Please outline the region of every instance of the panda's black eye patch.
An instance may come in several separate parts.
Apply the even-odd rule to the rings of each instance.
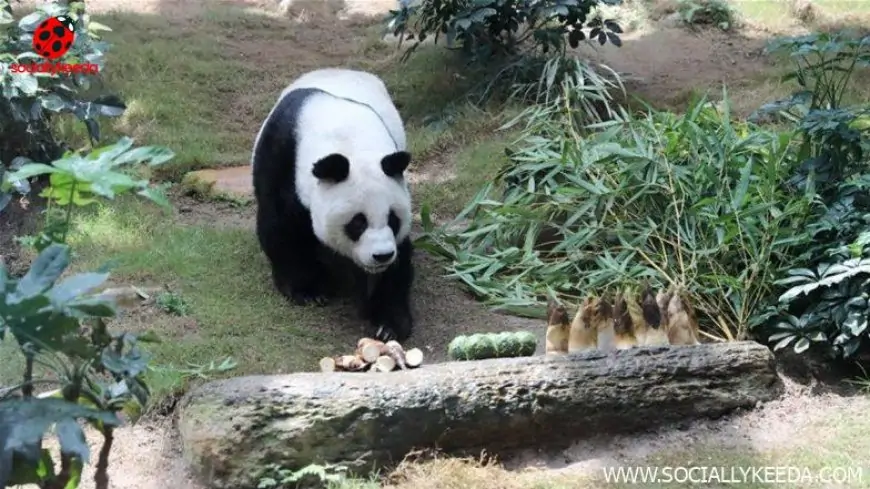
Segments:
[[[358,241],[368,226],[367,220],[364,214],[358,212],[344,227],[345,234],[350,240],[354,242]]]
[[[393,210],[390,210],[388,218],[388,224],[392,231],[394,236],[398,234],[401,225],[401,221]]]

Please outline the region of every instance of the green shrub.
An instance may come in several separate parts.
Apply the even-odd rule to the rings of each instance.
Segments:
[[[402,0],[400,10],[393,11],[387,22],[395,35],[405,34],[411,39],[417,39],[412,49],[431,36],[436,41],[443,34],[448,48],[458,47],[465,54],[486,58],[493,56],[518,54],[524,47],[527,40],[544,54],[563,52],[567,45],[577,47],[579,43],[588,39],[603,44],[609,42],[620,47],[621,41],[618,35],[622,30],[613,19],[604,20],[590,15],[599,4],[619,5],[623,0],[422,0],[415,2]],[[409,22],[413,19],[413,29],[409,33]]]
[[[0,214],[2,214],[3,210],[12,200],[16,195],[21,196],[27,195],[30,191],[30,186],[28,181],[20,181],[10,185],[6,189],[0,188]],[[28,160],[22,157],[18,157],[13,159],[8,166],[3,164],[2,160],[0,160],[0,184],[7,180],[7,173],[19,169]]]
[[[794,285],[778,299],[786,310],[791,306],[798,303],[802,295],[809,297],[799,318],[787,312],[781,315],[775,331],[767,340],[776,342],[773,349],[778,350],[792,345],[795,352],[801,353],[809,349],[814,342],[826,346],[826,351],[834,356],[848,358],[853,356],[861,346],[863,338],[867,336],[868,319],[870,315],[870,251],[866,246],[870,241],[870,233],[865,233],[851,246],[831,253],[829,259],[817,266],[815,270],[807,269],[793,269],[788,271],[788,277],[777,281],[781,285]]]
[[[759,333],[775,344],[776,350],[790,346],[800,354],[814,345],[834,358],[852,358],[858,353],[868,333],[866,326],[870,312],[865,305],[868,291],[867,245],[870,220],[870,168],[870,105],[848,106],[848,95],[856,68],[870,65],[870,36],[860,39],[839,33],[784,38],[776,40],[768,47],[771,52],[789,54],[795,68],[784,77],[784,81],[795,81],[799,87],[791,97],[764,105],[755,116],[772,114],[795,125],[799,136],[797,158],[802,163],[786,185],[813,198],[812,214],[805,225],[812,240],[792,260],[792,269],[776,284],[792,287],[780,296],[779,303],[769,308],[766,315],[771,319]]]
[[[798,153],[803,162],[802,166],[789,183],[805,191],[818,193],[825,202],[836,200],[839,185],[845,176],[853,175],[865,169],[868,142],[867,137],[870,118],[870,105],[856,106],[845,105],[856,68],[870,66],[870,36],[859,39],[840,33],[822,33],[802,36],[781,38],[772,41],[767,48],[768,54],[787,55],[792,61],[793,69],[782,78],[782,82],[796,82],[798,88],[790,97],[765,104],[750,119],[756,119],[762,116],[771,115],[792,123],[801,131],[802,141]]]
[[[685,116],[653,111],[643,116],[598,124],[599,133],[578,134],[570,111],[535,122],[512,151],[511,160],[494,182],[487,185],[459,217],[471,219],[457,231],[430,229],[426,245],[453,259],[450,270],[489,303],[512,312],[541,317],[547,294],[552,291],[575,301],[589,292],[598,292],[646,277],[661,285],[674,284],[687,287],[706,321],[706,329],[725,337],[744,337],[749,324],[767,303],[775,277],[790,249],[810,239],[801,225],[809,209],[809,200],[788,192],[780,183],[792,174],[797,162],[791,149],[792,136],[732,120],[726,98],[718,107],[701,99],[692,102]]]
[[[425,208],[421,214],[426,232],[418,244],[451,260],[448,269],[486,302],[505,311],[543,318],[545,298],[553,292],[571,301],[648,277],[657,286],[675,285],[689,289],[707,334],[727,339],[746,338],[750,331],[775,343],[777,349],[792,345],[799,353],[816,344],[839,358],[855,356],[867,335],[870,260],[868,226],[870,218],[870,106],[845,106],[855,69],[870,64],[870,37],[859,39],[839,34],[816,34],[773,42],[773,50],[789,53],[796,68],[784,78],[799,83],[799,90],[787,99],[767,104],[747,122],[732,121],[727,96],[719,105],[693,100],[684,116],[650,110],[645,115],[630,117],[614,106],[610,91],[617,84],[585,75],[592,83],[567,83],[568,78],[546,73],[536,90],[539,104],[521,114],[526,127],[518,141],[507,150],[509,161],[492,182],[487,183],[453,223],[435,229]],[[791,126],[778,130],[754,123],[761,114],[776,114]],[[548,71],[567,70],[551,60]],[[553,95],[552,85],[559,85],[561,93]]]
[[[601,64],[596,67],[578,58],[566,58],[556,57],[545,62],[536,83],[516,83],[512,94],[514,98],[533,102],[516,117],[504,125],[504,129],[525,121],[527,131],[536,131],[535,124],[551,124],[553,120],[564,121],[568,126],[565,130],[573,132],[582,132],[591,124],[599,124],[610,120],[623,118],[624,112],[614,97],[614,91],[618,90],[623,98],[626,94],[620,75],[608,66]]]
[[[190,306],[187,302],[181,295],[171,292],[165,292],[157,295],[155,302],[158,307],[167,313],[179,316],[186,316],[190,314]]]
[[[598,5],[620,5],[622,0],[402,0],[399,10],[392,11],[388,19],[388,28],[394,35],[414,41],[404,54],[405,59],[424,41],[430,38],[436,43],[443,37],[447,47],[463,54],[469,61],[469,71],[483,70],[484,85],[482,99],[492,94],[494,85],[509,86],[519,81],[536,80],[540,75],[544,60],[555,58],[565,58],[567,47],[576,47],[582,42],[593,42],[604,46],[607,42],[621,47],[621,28],[615,20],[602,18],[596,11]]]
[[[52,119],[58,115],[73,115],[84,123],[92,144],[100,140],[99,116],[115,117],[124,113],[126,105],[115,95],[107,92],[102,88],[100,75],[85,72],[69,73],[42,73],[12,72],[11,66],[43,62],[42,58],[31,51],[32,31],[46,18],[59,15],[66,15],[77,21],[77,34],[70,51],[55,62],[72,64],[77,63],[90,63],[98,66],[101,73],[105,68],[103,57],[109,46],[100,40],[99,32],[110,28],[92,21],[86,12],[84,2],[44,2],[36,11],[16,20],[9,0],[0,0],[0,115],[0,174],[6,165],[15,167],[14,159],[21,156],[40,161],[53,161],[70,148],[63,142],[52,132]],[[10,194],[0,193],[0,213],[10,199]]]
[[[70,251],[66,245],[52,244],[42,251],[22,278],[12,279],[0,263],[0,342],[10,337],[15,339],[26,362],[20,384],[0,389],[0,488],[32,483],[43,489],[78,487],[84,464],[91,460],[89,448],[79,421],[84,420],[103,435],[104,441],[96,462],[95,482],[97,489],[108,489],[107,466],[115,429],[120,424],[119,411],[135,412],[147,403],[150,393],[143,376],[150,360],[148,355],[139,349],[138,342],[155,340],[152,336],[109,332],[104,321],[116,314],[115,304],[91,293],[108,279],[108,273],[81,273],[59,280],[69,265]],[[60,462],[58,471],[51,452],[41,446],[47,431],[53,427],[60,444]],[[57,389],[36,396],[37,385]],[[37,367],[45,373],[39,376]]]
[[[108,330],[105,320],[116,315],[114,302],[90,292],[104,284],[109,275],[103,271],[73,275],[60,280],[69,265],[70,251],[65,243],[73,208],[92,204],[99,197],[112,199],[117,195],[132,192],[159,204],[169,205],[161,189],[121,171],[124,166],[143,164],[158,165],[168,161],[174,155],[169,149],[158,147],[134,147],[131,139],[123,138],[115,144],[96,149],[85,155],[68,152],[60,159],[47,164],[24,161],[15,171],[4,173],[0,190],[40,175],[49,175],[49,183],[42,194],[49,202],[49,216],[60,214],[59,220],[49,220],[40,234],[28,240],[39,253],[26,274],[19,279],[11,277],[0,262],[0,342],[8,336],[15,339],[25,360],[21,384],[0,388],[0,488],[34,483],[42,489],[75,489],[80,483],[83,466],[93,460],[79,422],[85,420],[105,437],[96,464],[94,479],[96,489],[108,489],[107,467],[115,430],[120,424],[119,411],[134,420],[144,411],[151,394],[145,375],[158,375],[167,387],[181,389],[191,377],[206,378],[207,373],[235,368],[235,362],[228,358],[218,365],[190,365],[186,368],[149,365],[149,355],[138,347],[139,342],[157,341],[149,332],[140,336]],[[51,427],[61,444],[59,472],[50,452],[42,447],[43,438]],[[36,386],[56,389],[36,396]]]
[[[678,7],[678,12],[683,23],[690,26],[701,25],[713,25],[724,31],[730,30],[734,26],[735,9],[725,0],[680,0]]]

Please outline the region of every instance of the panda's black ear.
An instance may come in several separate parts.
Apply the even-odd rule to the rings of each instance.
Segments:
[[[333,153],[317,161],[313,166],[312,172],[315,177],[322,181],[333,183],[339,183],[343,181],[348,177],[350,164],[348,159],[344,156],[337,153]]]
[[[395,178],[401,176],[402,174],[407,168],[411,160],[411,155],[406,151],[399,151],[384,157],[381,163],[383,171],[387,176]]]

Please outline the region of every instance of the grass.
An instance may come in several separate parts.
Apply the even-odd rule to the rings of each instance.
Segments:
[[[195,34],[169,24],[161,17],[117,13],[98,19],[116,31],[106,37],[112,44],[107,60],[106,84],[117,89],[130,106],[118,121],[113,121],[105,137],[111,138],[124,133],[141,141],[159,142],[177,151],[176,166],[185,168],[237,163],[247,158],[243,143],[249,136],[231,125],[213,123],[226,119],[225,111],[231,95],[225,89],[251,86],[253,72],[244,69],[243,63],[225,55],[222,43],[216,37],[216,28],[206,20],[202,21],[203,32]],[[68,140],[81,136],[81,126],[70,121]],[[177,49],[180,43],[184,43],[184,50]]]
[[[744,0],[731,0],[729,1],[738,13],[740,17],[750,22],[771,30],[775,32],[787,29],[792,28],[798,24],[798,20],[792,14],[788,1],[766,0],[768,1]]]
[[[171,296],[157,297],[158,301],[176,310],[180,309],[179,302],[170,297],[182,297],[186,315],[167,314],[121,315],[119,328],[133,332],[153,331],[161,337],[162,343],[151,347],[157,365],[183,367],[193,364],[204,364],[230,356],[241,361],[240,370],[244,373],[286,372],[311,369],[312,360],[329,354],[330,339],[318,325],[322,323],[320,314],[311,309],[287,308],[284,300],[272,292],[265,263],[261,259],[255,236],[246,229],[216,229],[206,226],[185,226],[169,222],[160,210],[145,206],[132,199],[123,199],[81,215],[76,221],[77,232],[69,239],[75,254],[74,271],[94,270],[110,261],[113,265],[111,281],[140,285],[144,283],[167,284],[173,292]],[[178,378],[161,374],[156,376],[159,385],[153,386],[157,402],[177,388]],[[0,380],[10,380],[19,376],[20,366],[4,363],[0,368]],[[215,266],[215,256],[224,257],[219,261],[225,266]]]
[[[867,31],[867,27],[870,23],[870,3],[856,0],[728,0],[741,15],[745,19],[758,26],[767,29],[772,32],[779,32],[800,27],[804,27],[811,30],[819,29],[824,30],[843,28],[857,28]]]
[[[479,190],[481,182],[491,177],[495,172],[506,160],[503,148],[512,140],[509,135],[502,135],[492,138],[487,138],[477,143],[459,149],[453,156],[456,168],[455,178],[446,183],[432,182],[423,182],[420,186],[418,192],[418,200],[420,204],[426,205],[435,210],[436,215],[451,216],[458,214],[467,202],[471,200]]]
[[[181,295],[171,292],[165,292],[157,295],[155,302],[158,307],[167,313],[179,316],[185,316],[190,314],[190,307],[186,300]]]
[[[299,28],[289,20],[254,11],[224,6],[206,7],[203,17],[189,23],[173,22],[158,16],[115,13],[97,17],[100,22],[112,27],[114,32],[105,37],[113,45],[107,57],[106,83],[120,92],[130,107],[120,119],[110,122],[106,138],[127,134],[139,140],[168,146],[178,153],[165,177],[177,181],[182,173],[194,169],[247,164],[256,131],[281,89],[302,71],[332,65],[369,69],[383,76],[407,120],[412,140],[414,127],[462,110],[464,104],[460,97],[473,83],[455,76],[463,69],[442,49],[424,49],[403,66],[398,66],[394,46],[378,41],[378,29],[353,24],[334,39],[329,39],[331,26],[314,22],[301,27],[313,33],[309,36],[287,34],[287,30]],[[84,140],[84,133],[80,125],[70,121],[62,126],[62,133],[67,139]],[[337,52],[322,49],[322,41],[339,44]],[[271,43],[279,43],[288,49],[275,50]],[[464,117],[480,117],[467,113]],[[182,42],[185,50],[177,49]]]

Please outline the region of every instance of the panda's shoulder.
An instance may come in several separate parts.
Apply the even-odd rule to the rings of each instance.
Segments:
[[[323,92],[313,87],[307,87],[293,88],[287,87],[280,95],[273,110],[283,118],[290,116],[298,116],[302,111],[304,107],[313,101],[326,96]]]

